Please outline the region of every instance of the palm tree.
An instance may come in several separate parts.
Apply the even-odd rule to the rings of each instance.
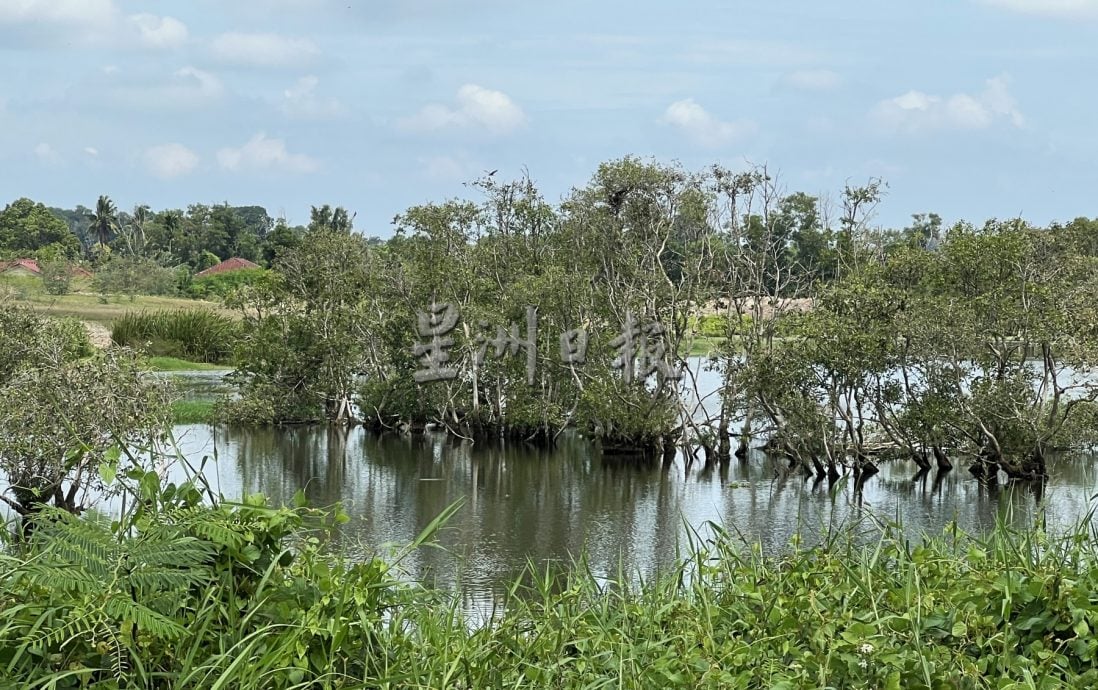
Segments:
[[[91,218],[91,228],[95,233],[100,245],[105,246],[110,239],[113,232],[118,232],[117,210],[110,198],[102,194],[98,199],[95,210]]]
[[[132,214],[129,218],[129,222],[122,229],[122,234],[128,253],[132,256],[143,256],[146,242],[145,228],[149,218],[149,206],[140,204],[135,206]]]

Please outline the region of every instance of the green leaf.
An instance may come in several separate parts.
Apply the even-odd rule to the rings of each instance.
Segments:
[[[114,483],[117,475],[117,464],[109,462],[100,463],[98,470],[99,475],[104,484],[109,486]]]
[[[297,508],[304,508],[308,507],[308,500],[305,495],[303,489],[299,489],[294,495],[292,501],[293,505]]]

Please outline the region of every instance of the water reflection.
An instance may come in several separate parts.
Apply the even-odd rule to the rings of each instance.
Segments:
[[[411,574],[447,587],[460,586],[468,599],[482,605],[495,599],[530,561],[541,566],[586,554],[595,576],[614,577],[620,564],[626,573],[650,576],[672,563],[689,530],[705,531],[710,520],[772,553],[787,547],[795,532],[810,544],[848,527],[870,531],[869,517],[902,523],[911,539],[941,531],[953,520],[965,531],[987,531],[1000,515],[1019,528],[1043,519],[1052,531],[1070,526],[1092,508],[1096,491],[1095,457],[1082,455],[1059,458],[1050,463],[1051,476],[1041,493],[1034,484],[988,486],[975,481],[962,468],[946,475],[916,475],[912,463],[888,463],[856,493],[851,482],[843,480],[833,486],[783,472],[784,467],[759,454],[721,467],[679,459],[669,464],[639,465],[601,458],[585,439],[567,434],[553,451],[511,445],[467,444],[438,433],[419,436],[379,436],[362,431],[330,428],[240,429],[194,426],[177,428],[183,454],[193,459],[217,455],[205,472],[228,497],[259,491],[286,503],[300,487],[315,506],[343,501],[352,519],[340,536],[346,550],[362,557],[376,553],[382,544],[407,544],[454,500],[465,504],[438,537],[442,549],[421,549],[406,564]]]

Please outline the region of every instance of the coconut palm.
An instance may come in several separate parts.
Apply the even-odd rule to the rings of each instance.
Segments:
[[[118,231],[117,209],[112,200],[107,195],[101,195],[98,199],[95,210],[91,218],[91,229],[95,232],[99,245],[106,246],[112,234]]]

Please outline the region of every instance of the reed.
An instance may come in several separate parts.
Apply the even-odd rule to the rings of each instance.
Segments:
[[[152,355],[175,357],[203,363],[227,363],[231,358],[233,347],[239,333],[239,325],[229,317],[202,309],[179,309],[158,311],[128,312],[112,323],[111,338],[116,344],[142,350]]]

